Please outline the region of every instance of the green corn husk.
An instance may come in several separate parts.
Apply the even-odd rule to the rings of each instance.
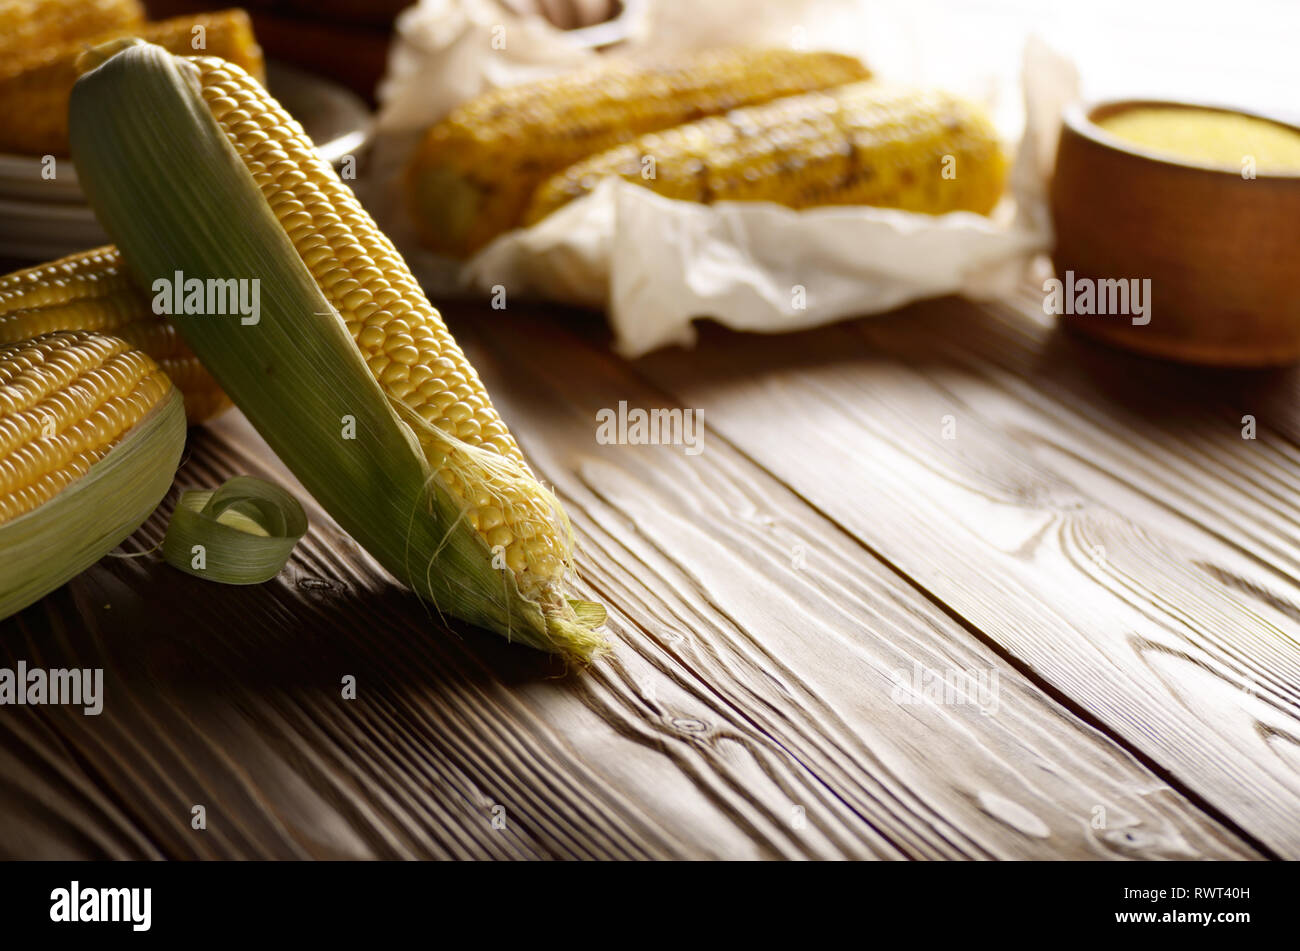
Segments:
[[[235,476],[216,490],[192,490],[182,494],[169,522],[162,549],[163,559],[179,570],[213,582],[238,585],[259,584],[272,578],[284,567],[309,524],[298,500],[281,487],[251,476]]]
[[[99,560],[142,525],[167,493],[184,448],[187,427],[181,394],[173,389],[168,396],[121,437],[117,444],[84,475],[40,507],[0,525],[0,552],[4,553],[0,570],[0,619],[8,617],[64,584]]]
[[[116,44],[90,52],[97,64],[80,78],[71,97],[71,146],[83,190],[143,289],[181,270],[186,278],[259,280],[261,319],[244,325],[239,316],[172,315],[184,339],[278,455],[339,524],[392,573],[442,611],[536,648],[584,661],[604,646],[603,637],[592,629],[604,618],[599,606],[539,603],[522,595],[511,571],[493,567],[491,551],[465,520],[461,503],[440,484],[414,435],[374,379],[336,311],[330,306],[205,104],[187,64],[156,46]],[[345,438],[345,420],[351,420],[355,438]]]

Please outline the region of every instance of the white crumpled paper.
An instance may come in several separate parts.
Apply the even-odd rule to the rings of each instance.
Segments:
[[[537,19],[515,17],[493,0],[426,0],[403,14],[384,83],[371,168],[358,191],[433,293],[485,293],[500,285],[510,294],[569,302],[607,310],[618,352],[630,356],[693,340],[692,318],[710,317],[734,329],[771,333],[814,326],[845,317],[886,311],[917,299],[955,293],[984,298],[1011,290],[1022,277],[1029,262],[1051,242],[1043,182],[1050,165],[1061,96],[1072,94],[1069,66],[1032,41],[1024,56],[1026,82],[1038,91],[1026,110],[1015,78],[953,74],[921,55],[921,24],[887,20],[845,0],[713,0],[708,4],[663,2],[634,5],[628,47],[642,50],[751,43],[837,50],[860,55],[881,79],[944,86],[987,103],[1008,143],[1020,139],[1008,197],[989,218],[963,212],[937,217],[859,206],[792,210],[766,203],[725,203],[707,206],[671,200],[620,180],[611,180],[532,227],[505,234],[463,265],[439,258],[418,247],[401,192],[400,173],[421,131],[460,101],[486,89],[582,66],[600,56]]]

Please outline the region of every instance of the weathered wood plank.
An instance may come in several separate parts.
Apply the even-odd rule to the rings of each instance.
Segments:
[[[595,442],[595,413],[626,399],[632,407],[663,405],[655,392],[629,383],[622,365],[591,352],[589,343],[555,329],[556,316],[537,327],[528,313],[511,317],[486,311],[469,340],[472,356],[503,401],[532,458],[556,481],[584,538],[608,537],[600,556],[582,559],[586,574],[602,593],[622,589],[632,595],[644,572],[653,572],[660,599],[680,592],[667,632],[634,631],[658,636],[638,652],[650,659],[666,648],[672,661],[686,664],[696,678],[801,759],[843,801],[878,828],[903,820],[923,827],[906,833],[920,845],[926,822],[940,822],[959,854],[1105,854],[1112,849],[1158,852],[1170,842],[1134,829],[1132,836],[1086,829],[1095,801],[1083,806],[1077,779],[1049,791],[1026,779],[1022,755],[1043,756],[1032,721],[1048,709],[1058,727],[1077,728],[1074,719],[1043,698],[994,654],[897,579],[855,540],[807,511],[787,490],[757,472],[727,445],[709,441],[705,452],[692,458],[676,447],[603,446]],[[1004,692],[1024,690],[1026,710],[983,717],[974,706],[900,707],[890,698],[891,675],[916,663],[931,670],[1000,670]],[[1015,816],[1018,801],[1026,814],[1047,816],[1048,843],[1000,842],[990,836],[989,812]],[[728,623],[715,631],[706,606],[717,606]],[[1076,743],[1063,734],[1045,744],[1062,752]],[[521,386],[536,376],[547,385],[521,397]],[[775,681],[781,690],[770,698],[754,691]],[[586,429],[577,429],[563,417],[574,410]],[[554,403],[559,394],[573,409],[561,414]],[[809,553],[798,571],[791,566],[799,550]],[[999,766],[977,761],[990,754]]]
[[[610,606],[614,653],[581,676],[569,676],[546,659],[461,625],[450,629],[390,581],[310,502],[311,531],[280,578],[257,588],[219,588],[169,570],[155,556],[110,559],[2,627],[0,662],[106,667],[106,711],[98,718],[62,709],[5,709],[0,721],[1,852],[7,856],[340,857],[1252,857],[1254,852],[1105,736],[1088,728],[845,532],[710,432],[705,453],[687,458],[675,447],[598,446],[593,411],[622,399],[647,406],[660,397],[590,342],[563,330],[563,317],[461,313],[462,339],[539,471],[558,486],[577,528],[584,589]],[[213,485],[237,471],[293,482],[237,415],[195,434],[177,486]],[[892,676],[915,665],[930,671],[998,671],[997,712],[982,713],[968,693],[949,703],[897,704]],[[125,547],[139,553],[162,537],[162,512]],[[194,803],[208,807],[208,830],[189,828]],[[344,674],[358,677],[358,700],[339,697]]]
[[[1266,846],[1290,857],[1300,855],[1300,637],[1295,532],[1300,475],[1297,406],[1278,397],[1295,391],[1295,374],[1218,374],[1166,366],[1116,353],[1053,331],[1041,318],[1041,298],[1029,296],[1016,311],[942,300],[895,315],[799,335],[779,348],[760,338],[708,331],[697,351],[661,353],[638,363],[637,370],[686,405],[705,408],[710,427],[883,557],[1041,681],[1077,702],[1091,717]],[[1259,413],[1259,440],[1241,439],[1243,411]]]

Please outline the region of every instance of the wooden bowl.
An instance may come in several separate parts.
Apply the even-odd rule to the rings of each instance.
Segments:
[[[1064,314],[1059,318],[1072,329],[1142,353],[1190,363],[1240,367],[1280,365],[1300,360],[1300,174],[1261,173],[1251,180],[1241,168],[1216,167],[1153,153],[1119,139],[1094,123],[1121,111],[1144,106],[1234,111],[1211,106],[1133,100],[1111,102],[1070,111],[1064,118],[1050,195],[1056,233],[1054,265],[1065,298],[1071,273],[1078,296],[1083,278],[1097,286],[1104,280],[1139,279],[1151,281],[1147,318],[1134,314]],[[1106,296],[1115,303],[1117,290],[1109,284]],[[1255,116],[1289,128],[1296,128],[1266,116]]]

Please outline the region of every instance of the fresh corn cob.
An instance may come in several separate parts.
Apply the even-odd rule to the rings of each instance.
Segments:
[[[651,131],[780,97],[864,79],[871,74],[858,60],[840,54],[774,49],[721,49],[652,64],[630,61],[489,92],[464,104],[427,131],[408,168],[407,184],[417,224],[426,245],[440,253],[462,258],[519,224],[533,191],[543,180],[581,159]]]
[[[6,617],[67,581],[112,549],[144,521],[167,491],[184,446],[185,428],[180,396],[152,359],[118,339],[85,332],[59,332],[0,347],[0,552],[0,618]]]
[[[41,50],[99,35],[111,30],[134,28],[144,21],[145,13],[138,0],[1,0],[0,5],[0,63]]]
[[[196,425],[229,407],[229,400],[165,318],[153,312],[149,298],[133,286],[116,249],[107,245],[0,277],[0,344],[10,344],[58,330],[87,330],[118,337],[152,357],[183,394],[188,422]]]
[[[1005,176],[1005,160],[993,125],[978,107],[947,93],[894,87],[871,81],[778,100],[650,134],[577,163],[540,186],[524,218],[532,225],[565,204],[591,191],[603,177],[619,177],[671,198],[707,203],[719,201],[769,201],[796,208],[824,205],[871,205],[934,214],[960,210],[988,214],[1000,198]]]
[[[263,76],[263,56],[254,36],[248,15],[241,9],[182,16],[127,29],[116,29],[90,40],[74,42],[16,57],[0,64],[0,152],[67,155],[67,112],[68,98],[77,77],[76,59],[86,47],[132,32],[173,52],[211,54],[237,63],[262,80]]]
[[[471,367],[392,246],[326,163],[319,161],[302,129],[239,67],[210,58],[180,59],[150,45],[120,42],[92,51],[72,97],[71,143],[84,190],[142,287],[182,270],[188,280],[258,280],[263,317],[256,323],[188,315],[172,316],[187,341],[280,457],[339,523],[391,571],[439,609],[538,648],[585,660],[604,643],[595,630],[604,610],[565,598],[563,581],[571,562],[570,531],[556,500],[534,478]]]
[[[446,433],[471,446],[481,446],[510,461],[531,476],[521,452],[495,410],[481,381],[396,251],[340,179],[316,158],[311,141],[298,124],[243,71],[210,57],[195,61],[205,102],[259,186],[267,202],[334,309],[341,315],[371,372],[389,397],[398,401],[432,428],[416,433],[433,448]],[[463,484],[452,468],[444,465],[438,475],[466,506],[466,519],[490,547],[502,546],[506,565],[518,574],[521,587],[533,594],[562,571],[566,556],[564,540],[550,530],[551,507],[513,489],[509,480],[477,488]]]

